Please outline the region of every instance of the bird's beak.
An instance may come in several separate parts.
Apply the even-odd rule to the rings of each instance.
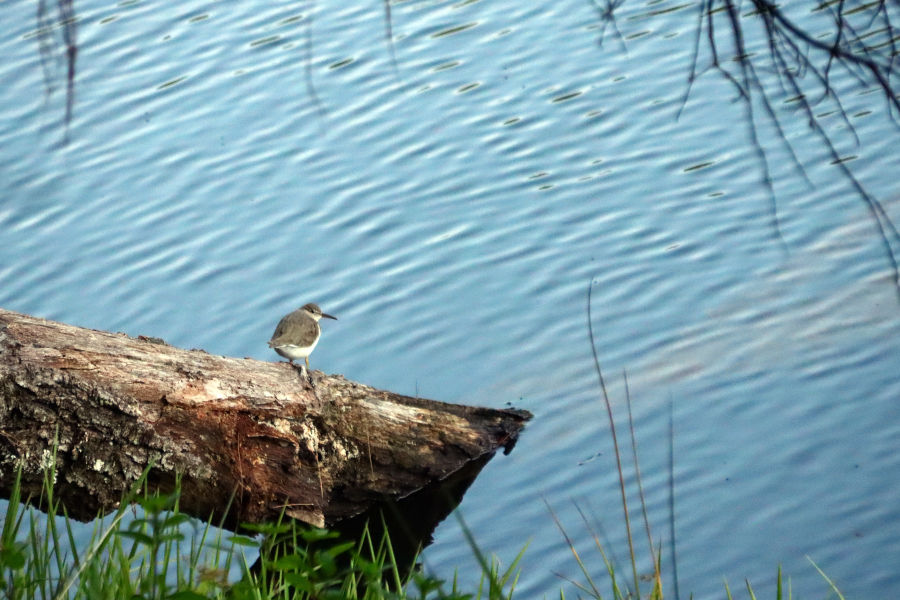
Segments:
[[[327,318],[335,320],[337,320],[337,318],[328,314],[323,313],[320,315],[324,318]]]

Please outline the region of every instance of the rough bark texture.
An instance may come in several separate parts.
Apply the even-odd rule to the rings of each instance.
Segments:
[[[18,462],[23,461],[23,491],[39,491],[43,467],[51,461],[54,439],[58,439],[56,495],[74,518],[86,520],[112,508],[150,462],[154,465],[149,477],[151,487],[170,492],[177,473],[182,474],[181,511],[203,518],[225,518],[226,526],[275,518],[285,506],[288,515],[315,525],[329,524],[359,513],[383,498],[402,498],[503,447],[511,448],[530,414],[524,411],[468,407],[397,395],[313,370],[311,385],[289,364],[214,356],[200,350],[184,351],[158,340],[79,328],[0,309],[0,494],[7,498]]]

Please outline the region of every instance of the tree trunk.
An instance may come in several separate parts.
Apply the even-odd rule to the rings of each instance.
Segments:
[[[519,410],[498,410],[449,404],[395,394],[311,370],[311,384],[288,364],[214,356],[200,350],[181,350],[156,339],[85,329],[0,309],[0,494],[7,498],[18,462],[23,462],[23,494],[39,491],[44,471],[57,444],[55,493],[73,518],[88,520],[115,507],[122,495],[150,463],[149,485],[165,493],[173,490],[177,473],[181,475],[180,511],[204,519],[212,516],[232,529],[242,522],[272,520],[285,510],[287,515],[318,526],[329,525],[358,513],[385,499],[401,499],[430,484],[445,479],[473,461],[481,462],[501,447],[510,450],[530,414]]]

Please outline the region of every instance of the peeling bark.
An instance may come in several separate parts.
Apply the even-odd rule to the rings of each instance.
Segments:
[[[180,511],[202,518],[223,519],[227,527],[273,519],[283,510],[290,516],[318,526],[329,525],[363,511],[383,499],[401,499],[504,447],[510,450],[530,414],[519,410],[500,410],[456,405],[399,395],[312,370],[310,385],[290,364],[214,356],[200,350],[184,350],[167,345],[161,340],[85,329],[0,309],[0,495],[7,498],[17,465],[23,462],[23,493],[38,492],[56,439],[56,494],[73,518],[88,520],[112,508],[148,464],[154,464],[148,480],[151,487],[166,492],[173,490],[176,474],[182,474]]]

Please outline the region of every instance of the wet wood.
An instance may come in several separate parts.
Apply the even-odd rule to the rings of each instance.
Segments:
[[[400,499],[449,476],[473,461],[483,460],[500,448],[511,449],[530,413],[463,406],[399,395],[312,370],[310,383],[287,363],[232,358],[172,347],[159,340],[81,328],[0,309],[0,494],[7,498],[17,465],[22,461],[25,493],[38,491],[56,439],[57,494],[72,517],[86,520],[115,507],[124,492],[151,462],[150,485],[165,492],[172,490],[177,474],[182,477],[181,511],[202,518],[225,519],[226,526],[272,519],[284,509],[288,515],[319,526],[333,523],[359,513],[386,498]]]

